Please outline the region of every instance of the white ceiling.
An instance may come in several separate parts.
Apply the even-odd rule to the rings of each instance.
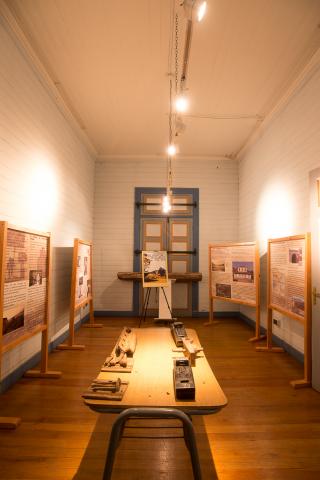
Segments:
[[[163,155],[168,141],[168,119],[169,97],[168,63],[170,28],[173,0],[5,0],[34,50],[100,157]],[[261,119],[265,117],[277,103],[320,46],[320,0],[208,0],[208,13],[203,22],[194,24],[187,83],[191,104],[189,113],[185,118],[187,129],[178,139],[180,154],[187,156],[235,156],[246,142]],[[176,6],[179,13],[180,33],[180,58],[183,50],[185,19],[178,0]]]

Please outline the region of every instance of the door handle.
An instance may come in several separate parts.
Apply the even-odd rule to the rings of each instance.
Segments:
[[[313,305],[316,305],[317,301],[317,298],[320,298],[320,293],[317,293],[317,288],[315,287],[313,287],[312,292]]]

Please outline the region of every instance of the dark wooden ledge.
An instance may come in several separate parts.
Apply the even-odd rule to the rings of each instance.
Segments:
[[[198,272],[182,273],[176,273],[172,272],[174,273],[169,273],[169,279],[173,279],[177,281],[178,282],[198,282],[202,280],[202,273]],[[118,272],[117,275],[120,280],[135,281],[140,281],[142,280],[142,276],[141,272]]]

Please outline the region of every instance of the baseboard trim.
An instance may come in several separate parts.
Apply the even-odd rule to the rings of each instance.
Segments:
[[[214,312],[214,317],[217,318],[231,318],[229,317],[238,318],[239,311],[217,311],[219,312]],[[194,311],[192,314],[192,317],[195,318],[208,318],[209,316],[209,312],[198,312]]]
[[[286,352],[296,359],[299,363],[303,364],[304,362],[304,354],[299,351],[286,342],[284,340],[277,336],[273,333],[272,336],[272,342],[276,345],[283,348]],[[254,321],[245,315],[241,312],[240,311],[238,317],[242,320],[244,321],[253,328],[255,329],[255,321]],[[267,331],[265,327],[261,326],[260,328],[261,332],[261,334],[266,335]]]
[[[138,313],[138,315],[133,311],[95,311],[94,314],[95,317],[136,317],[140,315]],[[215,312],[214,315],[217,319],[218,318],[238,317],[239,312],[228,311],[228,312],[222,311],[224,312]],[[193,311],[192,314],[192,318],[206,318],[209,316],[209,312],[203,312]]]
[[[41,352],[39,351],[9,374],[0,381],[0,393],[3,393],[7,390],[21,378],[26,371],[33,368],[40,363],[41,359]],[[49,343],[48,348],[48,352],[51,353],[59,344],[64,342],[68,338],[69,334],[69,329],[54,340]],[[89,313],[80,320],[75,324],[75,330],[78,330],[81,326],[81,325],[89,320]]]
[[[94,311],[94,316],[97,317],[135,317],[139,316],[133,311]]]

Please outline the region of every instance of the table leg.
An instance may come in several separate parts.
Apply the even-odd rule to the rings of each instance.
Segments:
[[[193,471],[194,479],[197,480],[201,480],[202,476],[201,477],[201,472],[199,459],[196,442],[193,424],[190,419],[186,415],[186,419],[183,422],[184,437],[185,443],[189,451],[191,459]]]
[[[193,471],[194,480],[200,480],[202,479],[199,459],[195,436],[194,429],[191,419],[183,412],[181,410],[169,408],[146,408],[141,407],[137,408],[129,408],[120,413],[113,425],[110,437],[106,461],[103,477],[103,480],[111,480],[113,467],[116,451],[119,445],[126,420],[132,417],[151,418],[173,418],[181,420],[183,425],[185,442],[190,454]]]
[[[107,456],[103,476],[103,480],[111,480],[112,473],[113,467],[116,451],[119,445],[122,435],[127,416],[120,414],[114,423],[112,429],[109,441]],[[126,410],[121,413],[124,413],[128,410]]]

